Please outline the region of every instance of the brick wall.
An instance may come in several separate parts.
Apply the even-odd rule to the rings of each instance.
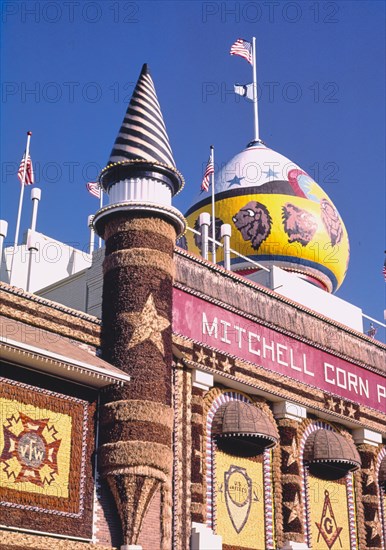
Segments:
[[[146,515],[144,519],[138,542],[138,544],[142,546],[143,550],[159,550],[161,547],[161,516],[160,512],[161,508],[161,501],[160,490],[158,489],[155,493],[151,501]]]
[[[96,492],[94,502],[93,541],[98,544],[109,545],[119,548],[123,540],[120,520],[114,499],[105,481],[100,479],[98,474],[96,482]]]

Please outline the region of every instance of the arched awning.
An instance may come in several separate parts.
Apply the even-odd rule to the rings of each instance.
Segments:
[[[220,406],[214,416],[212,424],[212,433],[221,449],[232,454],[239,454],[239,450],[243,454],[255,455],[260,453],[266,449],[275,446],[279,439],[277,428],[267,415],[260,409],[252,404],[240,401],[231,401]]]
[[[378,482],[384,489],[386,492],[386,457],[385,455],[381,461],[378,473]]]
[[[319,429],[311,434],[306,441],[304,449],[304,462],[308,464],[312,473],[320,477],[333,479],[337,479],[347,474],[348,472],[357,470],[361,465],[361,460],[358,452],[354,444],[338,433],[336,432],[324,429]]]

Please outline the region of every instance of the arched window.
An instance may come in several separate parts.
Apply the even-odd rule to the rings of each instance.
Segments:
[[[376,478],[378,482],[379,486],[379,494],[380,498],[379,509],[379,515],[382,526],[383,544],[386,545],[386,448],[383,448],[380,452],[377,459],[376,470]]]
[[[273,535],[274,522],[272,476],[272,457],[271,448],[276,445],[279,438],[274,420],[261,408],[244,395],[234,391],[225,391],[214,399],[207,416],[206,431],[206,458],[207,506],[207,525],[222,536],[224,550],[233,548],[266,549],[274,548]]]
[[[355,516],[354,487],[353,472],[359,468],[361,464],[360,457],[354,443],[334,429],[331,425],[318,421],[310,424],[304,432],[300,445],[300,454],[303,483],[303,509],[306,540],[310,548],[314,550],[334,550],[339,548],[358,550]]]

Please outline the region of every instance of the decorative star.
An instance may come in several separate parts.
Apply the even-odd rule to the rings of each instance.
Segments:
[[[242,177],[239,177],[235,175],[231,180],[227,180],[228,184],[229,182],[230,184],[228,187],[228,188],[232,186],[233,185],[241,185],[241,180],[246,178]]]
[[[149,339],[157,348],[161,354],[164,354],[164,346],[161,333],[170,326],[169,320],[159,315],[156,309],[154,302],[153,295],[150,294],[141,312],[122,313],[122,317],[134,326],[134,331],[131,339],[128,345],[128,350]]]
[[[366,483],[366,487],[374,483],[374,475],[373,475],[375,467],[374,462],[372,459],[369,467],[368,470],[369,473],[367,474]]]
[[[294,438],[291,447],[291,451],[289,452],[289,456],[287,462],[287,467],[288,467],[296,461],[298,457],[298,450],[295,439]]]
[[[367,476],[366,483],[366,487],[367,487],[373,484],[374,482],[374,477],[372,473],[370,472]]]
[[[273,170],[270,167],[269,170],[262,172],[267,176],[265,177],[270,178],[274,179],[278,177],[278,173]]]
[[[335,409],[336,403],[335,403],[333,398],[331,397],[327,399],[328,406],[329,410],[335,411]]]
[[[195,354],[196,352],[196,358],[198,363],[203,363],[203,365],[208,357],[204,352],[205,351],[201,348],[198,352],[196,349]]]
[[[230,362],[228,358],[226,358],[225,361],[222,361],[221,364],[223,368],[224,372],[230,372],[231,366],[232,368],[232,363]]]
[[[215,369],[218,364],[218,360],[216,356],[216,354],[213,350],[212,355],[212,356],[209,360],[212,365],[213,369],[214,367]]]
[[[351,403],[347,406],[347,408],[348,416],[354,418],[355,416],[356,410]]]
[[[288,502],[283,502],[284,506],[290,510],[290,515],[288,519],[288,524],[292,523],[296,518],[300,518],[300,505],[299,496],[297,492],[294,499],[294,501]]]
[[[376,510],[375,512],[373,521],[369,522],[369,524],[372,530],[371,532],[370,539],[372,540],[376,538],[377,536],[381,537],[382,531],[381,524],[378,516],[378,512]]]
[[[341,414],[343,415],[345,411],[345,404],[343,400],[340,400],[338,406],[339,409]]]

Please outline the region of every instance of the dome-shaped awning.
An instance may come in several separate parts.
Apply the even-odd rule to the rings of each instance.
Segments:
[[[378,481],[380,485],[384,487],[384,488],[386,492],[386,457],[385,455],[380,464],[380,465],[378,473]]]
[[[304,461],[310,465],[312,472],[316,475],[323,474],[323,477],[332,477],[336,478],[343,477],[347,472],[357,470],[361,465],[361,460],[355,445],[336,432],[324,429],[319,429],[311,434],[306,441],[304,449]]]
[[[230,446],[224,442],[227,439],[239,443],[243,443],[257,454],[265,449],[273,447],[277,444],[279,437],[276,427],[268,417],[262,410],[251,404],[239,401],[231,401],[220,406],[213,419],[212,428],[212,434],[218,441],[222,442],[222,448],[227,447],[228,452],[230,452]]]

